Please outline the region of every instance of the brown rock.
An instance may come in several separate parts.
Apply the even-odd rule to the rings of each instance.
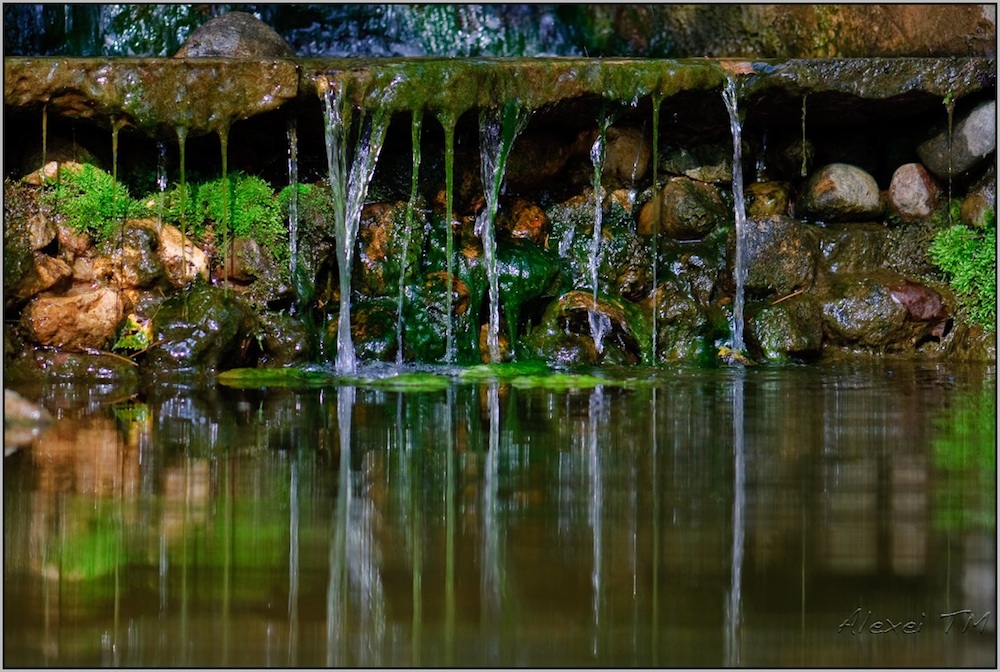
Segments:
[[[511,238],[528,240],[540,246],[544,245],[549,233],[549,220],[543,209],[531,202],[521,198],[516,198],[512,204],[501,213],[498,223],[498,229],[508,234]]]
[[[77,287],[62,295],[48,293],[39,295],[29,303],[22,315],[21,322],[31,339],[38,344],[70,350],[101,349],[107,346],[115,334],[116,328],[123,316],[123,306],[117,291],[108,287]]]
[[[158,225],[155,219],[145,220],[133,220],[130,224],[147,228],[157,233],[159,242],[159,256],[163,264],[169,280],[174,286],[181,287],[185,286],[198,277],[209,280],[209,267],[207,255],[176,227],[168,224]]]
[[[653,199],[647,202],[640,211],[637,230],[640,234],[649,235],[657,228],[670,237],[679,240],[693,240],[702,238],[718,226],[726,222],[728,211],[715,185],[695,181],[685,177],[677,177],[671,179],[659,192],[659,223],[655,222],[656,204]]]
[[[907,319],[914,322],[926,322],[934,325],[930,333],[934,336],[939,337],[943,336],[947,329],[947,322],[950,316],[939,293],[923,284],[906,280],[901,283],[889,287],[892,300],[906,308],[907,312]]]
[[[821,168],[812,175],[807,182],[799,202],[799,212],[822,222],[852,221],[866,221],[877,217],[881,211],[881,198],[877,182],[870,174],[857,166],[841,163],[832,163]]]
[[[641,129],[633,127],[621,127],[611,126],[607,131],[603,177],[624,185],[633,185],[645,177],[651,165],[652,151],[651,141]]]
[[[746,211],[747,216],[753,218],[760,218],[775,215],[785,215],[789,214],[790,196],[790,186],[784,182],[755,182],[745,187]]]
[[[40,293],[57,287],[72,277],[73,271],[69,264],[61,259],[55,258],[36,252],[33,256],[33,265],[17,290],[16,297],[21,300],[25,300]]]
[[[238,11],[232,11],[210,20],[194,31],[175,55],[175,58],[221,57],[248,59],[275,58],[290,58],[295,56],[294,52],[277,32],[251,14]]]

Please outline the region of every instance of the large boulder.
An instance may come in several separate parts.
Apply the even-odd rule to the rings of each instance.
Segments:
[[[177,58],[221,57],[247,59],[280,58],[290,58],[296,55],[280,35],[256,17],[246,12],[232,11],[210,20],[194,31],[174,56]]]

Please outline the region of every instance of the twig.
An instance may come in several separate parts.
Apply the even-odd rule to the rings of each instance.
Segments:
[[[794,297],[804,292],[804,287],[791,293],[785,296],[775,300],[768,305],[773,306],[786,300]]]

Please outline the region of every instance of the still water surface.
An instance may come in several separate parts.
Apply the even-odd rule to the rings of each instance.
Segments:
[[[576,390],[498,381],[455,382],[434,392],[339,386],[314,389],[153,386],[121,401],[112,388],[53,385],[19,391],[46,404],[59,419],[40,439],[4,460],[4,665],[9,666],[312,666],[334,665],[583,666],[996,666],[996,367],[894,364],[629,372],[631,380]]]

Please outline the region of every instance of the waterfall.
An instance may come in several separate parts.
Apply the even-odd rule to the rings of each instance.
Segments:
[[[611,326],[609,316],[597,313],[600,257],[600,251],[602,239],[603,207],[603,197],[601,179],[604,167],[607,129],[611,121],[610,116],[602,110],[602,114],[600,119],[598,136],[591,148],[590,157],[594,168],[593,183],[595,206],[593,237],[589,258],[589,269],[591,277],[593,300],[592,308],[588,313],[591,333],[597,353],[603,353],[603,340]]]
[[[657,319],[659,311],[656,300],[658,279],[658,245],[661,211],[661,200],[658,193],[658,165],[659,157],[658,153],[660,108],[663,100],[662,96],[657,95],[652,98],[652,197],[653,207],[652,250],[651,258],[653,295],[651,361],[655,363],[657,358],[658,335],[657,330]]]
[[[527,125],[529,113],[514,100],[508,100],[502,108],[481,109],[479,119],[481,166],[487,207],[476,217],[475,232],[482,240],[489,286],[490,303],[488,333],[487,339],[490,362],[500,361],[499,344],[499,298],[498,275],[496,265],[496,243],[494,225],[509,152],[517,136]]]
[[[333,205],[340,294],[336,369],[339,374],[353,374],[356,370],[356,360],[351,332],[350,310],[351,302],[351,275],[356,237],[368,186],[372,178],[388,125],[386,99],[392,94],[390,89],[383,89],[371,100],[366,114],[360,119],[356,142],[352,142],[351,133],[354,125],[353,108],[349,97],[340,83],[321,77],[316,84],[323,98],[325,117],[326,145]]]
[[[744,327],[744,287],[747,273],[744,257],[746,219],[741,152],[742,146],[742,128],[738,108],[738,100],[735,77],[729,75],[724,89],[723,96],[730,118],[730,125],[733,141],[733,171],[732,188],[734,203],[735,225],[735,252],[734,267],[735,293],[732,318],[732,349],[737,353],[742,353],[744,349],[743,331]]]
[[[453,212],[454,154],[455,130],[456,121],[454,115],[441,115],[440,120],[444,129],[446,202],[445,208],[446,246],[447,304],[446,335],[446,348],[445,361],[451,364],[454,360],[453,310],[454,294],[453,289],[454,275],[454,235],[452,222]]]

